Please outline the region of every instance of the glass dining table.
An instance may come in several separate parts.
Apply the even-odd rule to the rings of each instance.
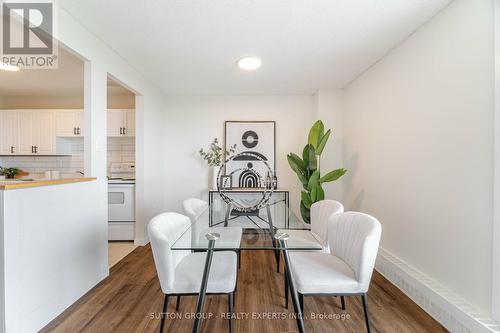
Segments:
[[[211,205],[171,246],[172,251],[192,251],[207,252],[203,275],[197,302],[193,332],[199,332],[201,325],[201,321],[212,257],[214,251],[234,251],[238,253],[238,259],[240,251],[274,250],[278,272],[280,257],[283,256],[284,272],[288,284],[299,332],[305,332],[303,316],[299,303],[298,294],[291,273],[289,256],[288,251],[298,250],[302,251],[321,250],[322,246],[319,240],[310,230],[309,225],[302,222],[291,210],[280,207],[281,202],[271,203],[259,210],[248,213],[243,213],[233,210],[230,205],[221,202]],[[220,218],[212,221],[212,227],[208,226],[210,216]]]

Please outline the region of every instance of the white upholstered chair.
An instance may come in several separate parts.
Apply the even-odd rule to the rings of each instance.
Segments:
[[[189,217],[176,213],[164,213],[155,217],[149,222],[148,229],[154,260],[162,291],[165,295],[163,309],[163,313],[160,325],[160,331],[162,333],[165,319],[165,313],[167,309],[169,296],[198,295],[200,290],[206,256],[206,252],[176,251],[171,250],[171,245],[185,232],[189,229],[191,223]],[[236,287],[237,271],[237,257],[234,251],[214,251],[206,294],[228,294],[228,312],[233,313],[234,292]],[[230,318],[229,323],[229,332],[232,332],[232,322]]]
[[[311,205],[310,214],[311,212],[311,231],[322,244],[324,251],[327,252],[329,251],[328,246],[328,222],[330,217],[334,214],[344,213],[344,206],[340,202],[333,200],[321,200]]]
[[[304,310],[303,297],[309,295],[319,296],[323,295],[348,296],[361,296],[364,309],[367,330],[370,332],[367,298],[367,294],[377,254],[381,235],[381,225],[375,218],[369,215],[357,212],[348,212],[340,214],[334,214],[329,218],[328,227],[328,243],[330,252],[289,252],[291,271],[299,297],[301,309]]]
[[[185,215],[186,215],[190,218],[193,223],[197,221],[200,216],[208,209],[208,204],[206,201],[199,199],[195,198],[191,198],[183,201],[183,208]]]
[[[328,243],[328,222],[330,217],[334,214],[344,213],[344,206],[339,202],[335,200],[322,200],[312,204],[310,209],[311,215],[311,231],[320,242],[323,248],[322,252],[329,252]],[[288,307],[288,284],[285,273],[285,307]],[[282,232],[290,234],[296,232],[304,232],[300,230],[282,230],[278,232]],[[345,309],[345,303],[342,296],[342,308]]]
[[[203,226],[198,222],[199,218],[206,212],[209,207],[208,203],[203,200],[195,198],[191,198],[183,201],[183,208],[184,212],[191,220],[193,224],[192,228],[194,233],[198,234],[208,228],[208,219]],[[243,232],[243,228],[233,227],[227,230],[224,230],[224,227],[213,227],[209,229],[212,232],[216,232],[222,234],[229,232],[233,235],[227,238],[234,239],[240,239]],[[238,261],[238,269],[241,265],[241,250],[236,250],[237,257]],[[239,248],[239,242],[238,245]]]

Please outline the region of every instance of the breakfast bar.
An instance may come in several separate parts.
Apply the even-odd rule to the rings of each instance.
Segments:
[[[108,275],[107,260],[107,225],[106,221],[107,207],[106,202],[102,199],[106,194],[106,181],[94,178],[73,178],[69,179],[20,181],[22,180],[0,181],[0,332],[31,332],[39,330],[80,297]]]

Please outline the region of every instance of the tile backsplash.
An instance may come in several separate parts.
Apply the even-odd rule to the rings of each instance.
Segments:
[[[58,170],[63,178],[65,176],[71,177],[76,176],[82,176],[77,173],[84,170],[83,138],[75,138],[73,139],[60,139],[57,144],[65,147],[64,152],[72,156],[20,156],[16,157],[6,156],[0,156],[0,166],[5,167],[17,167],[31,174],[27,177],[39,178],[43,178],[46,170]],[[133,137],[128,138],[118,137],[119,138],[109,137],[107,147],[107,172],[111,162],[135,162],[135,141]]]

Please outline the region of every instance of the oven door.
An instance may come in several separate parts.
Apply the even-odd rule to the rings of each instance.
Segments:
[[[131,184],[108,184],[108,221],[113,222],[131,222],[135,221],[135,193],[134,189],[135,185]]]

